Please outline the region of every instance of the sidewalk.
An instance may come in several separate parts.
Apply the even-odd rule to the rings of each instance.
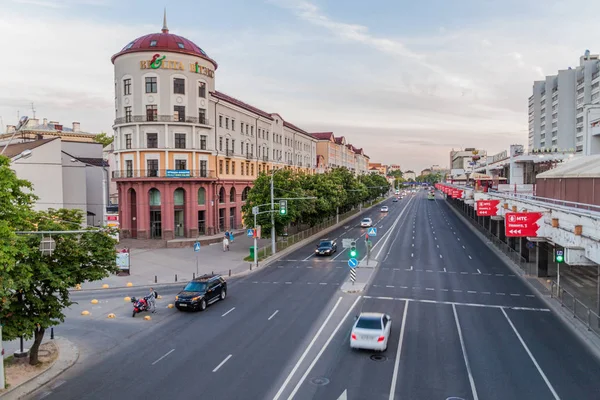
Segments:
[[[108,284],[109,288],[124,287],[131,283],[135,286],[144,286],[156,284],[175,283],[177,278],[177,282],[185,282],[191,280],[194,275],[201,275],[213,272],[228,275],[230,270],[232,274],[242,272],[249,268],[250,263],[242,260],[249,255],[249,249],[253,244],[253,238],[247,237],[245,231],[234,236],[234,242],[230,244],[230,251],[224,252],[222,246],[222,240],[213,244],[202,244],[200,251],[196,253],[192,247],[176,248],[139,248],[130,250],[130,259],[131,267],[129,276],[121,276],[113,275],[100,281],[88,282],[81,285],[81,289],[101,289],[103,284]],[[269,239],[258,239],[258,247],[265,246],[269,243]],[[119,248],[126,247],[120,242]]]

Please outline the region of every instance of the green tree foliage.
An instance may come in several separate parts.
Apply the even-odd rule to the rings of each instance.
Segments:
[[[337,168],[327,173],[310,175],[301,173],[296,173],[289,170],[279,170],[274,173],[274,198],[287,198],[316,197],[316,199],[288,200],[288,215],[282,216],[275,212],[275,226],[277,234],[282,234],[286,226],[292,223],[304,223],[313,226],[331,216],[335,215],[337,211],[345,212],[362,202],[374,199],[388,192],[390,187],[385,177],[375,174],[361,176],[357,178],[345,168]],[[270,188],[271,174],[261,174],[250,191],[246,202],[242,209],[246,226],[254,226],[253,206],[268,205],[260,208],[260,212],[270,210]],[[257,224],[262,226],[262,236],[269,236],[271,228],[271,217],[269,213],[257,215]],[[278,209],[278,201],[275,201],[275,209]]]
[[[103,132],[102,133],[95,135],[94,140],[99,143],[104,147],[105,147],[111,144],[114,140],[114,136],[108,136],[107,133]]]
[[[441,182],[443,176],[439,173],[432,173],[434,174],[421,175],[416,178],[416,181],[419,182],[427,183],[432,184],[432,185],[436,183]]]
[[[5,324],[3,333],[6,341],[21,337],[34,338],[34,343],[30,350],[30,364],[34,365],[38,363],[38,351],[46,329],[63,322],[65,317],[63,310],[74,303],[70,300],[69,289],[87,281],[98,280],[108,276],[112,272],[117,272],[115,246],[116,242],[111,236],[111,232],[90,228],[88,232],[73,234],[59,233],[51,236],[55,243],[55,249],[50,256],[39,251],[42,235],[34,234],[24,236],[30,251],[18,257],[17,268],[21,279],[15,283],[10,304],[1,311],[0,318]],[[77,209],[71,210],[64,209],[52,210],[33,213],[33,221],[38,231],[67,231],[80,230],[84,219],[83,212]]]

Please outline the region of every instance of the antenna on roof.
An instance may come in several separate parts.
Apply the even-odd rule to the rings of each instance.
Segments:
[[[168,26],[167,28],[167,23],[166,6],[164,9],[163,25],[162,29],[162,33],[168,33],[169,31]]]
[[[34,107],[34,103],[32,101],[31,105],[32,113],[34,119],[35,119],[35,115],[36,111]]]

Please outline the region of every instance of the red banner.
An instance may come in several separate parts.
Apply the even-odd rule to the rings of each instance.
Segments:
[[[463,194],[463,191],[459,189],[452,189],[452,192],[451,197],[456,199],[458,198],[462,198]]]
[[[496,216],[498,211],[498,206],[501,200],[477,200],[477,216]]]
[[[522,213],[505,213],[505,233],[507,237],[537,237],[537,232],[540,227],[537,222],[542,218],[543,214],[538,212],[526,212]]]

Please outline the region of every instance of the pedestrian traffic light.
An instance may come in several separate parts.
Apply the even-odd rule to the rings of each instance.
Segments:
[[[564,250],[556,250],[555,248],[555,256],[554,258],[556,263],[563,263],[564,261]]]
[[[279,209],[280,216],[281,215],[287,215],[287,200],[280,200]]]
[[[355,258],[357,255],[356,242],[353,241],[351,244],[350,252],[350,256],[351,258]]]

